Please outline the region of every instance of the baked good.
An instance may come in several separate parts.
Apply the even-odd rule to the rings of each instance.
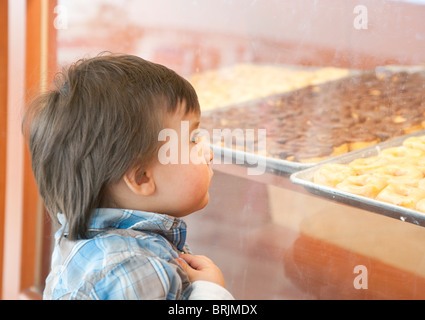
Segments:
[[[406,139],[403,143],[403,146],[407,147],[411,149],[421,150],[421,151],[425,152],[425,137],[419,137],[413,136],[415,137],[410,137]]]
[[[354,160],[349,163],[349,166],[354,169],[356,175],[362,175],[371,173],[385,165],[389,164],[390,160],[384,157],[372,156],[374,157],[363,158],[359,158]]]
[[[404,184],[413,186],[418,184],[418,181],[424,177],[422,171],[413,165],[409,164],[404,164],[397,160],[397,163],[385,165],[381,167],[376,169],[373,173],[373,175],[379,178],[383,181],[388,184]]]
[[[423,156],[425,155],[425,154],[422,150],[408,147],[404,146],[400,146],[398,147],[387,148],[387,149],[381,151],[380,156],[385,158],[389,158],[390,161],[396,161],[400,159],[412,159],[410,158],[418,159]]]
[[[350,176],[343,180],[343,181],[336,185],[336,188],[343,191],[371,198],[375,198],[387,185],[385,180],[377,176],[370,174],[363,174],[365,175],[354,176]]]
[[[314,182],[316,183],[334,187],[343,181],[348,177],[353,176],[355,173],[353,169],[347,166],[340,164],[327,164],[322,166],[319,170],[315,172],[314,177]]]
[[[425,190],[420,188],[415,187],[410,185],[402,184],[389,184],[377,195],[376,200],[378,200],[386,202],[405,207],[411,209],[416,209],[417,203],[425,198]]]
[[[415,209],[422,212],[425,212],[425,199],[423,199],[419,200],[416,204],[416,205]]]

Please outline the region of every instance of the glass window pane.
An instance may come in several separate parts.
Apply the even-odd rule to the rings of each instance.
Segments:
[[[213,167],[216,172],[210,189],[210,202],[203,212],[187,216],[189,240],[195,252],[208,255],[222,267],[229,289],[238,299],[424,298],[425,292],[412,290],[410,284],[424,282],[425,274],[421,265],[425,252],[417,246],[425,236],[417,215],[381,208],[383,201],[373,202],[374,206],[365,206],[363,200],[348,201],[346,193],[336,199],[316,182],[314,186],[318,197],[289,179],[290,174],[373,147],[390,140],[425,130],[424,66],[425,42],[425,1],[367,1],[361,5],[358,1],[262,0],[161,0],[157,1],[137,0],[59,0],[56,8],[57,50],[59,66],[65,66],[81,58],[91,57],[103,52],[134,54],[169,67],[188,79],[196,89],[203,112],[201,126],[208,131],[216,152]],[[417,173],[414,187],[420,189],[418,181],[425,178],[422,161],[410,157],[410,174]],[[378,281],[376,287],[365,290],[367,272]],[[230,139],[220,131],[214,140],[214,130],[230,129]],[[366,195],[374,200],[384,187]],[[236,129],[242,131],[242,140],[236,139]],[[396,277],[407,279],[406,284],[397,282]],[[366,182],[355,180],[352,187]],[[365,170],[376,170],[370,164]],[[357,165],[355,176],[361,175]],[[392,174],[385,170],[386,179]]]

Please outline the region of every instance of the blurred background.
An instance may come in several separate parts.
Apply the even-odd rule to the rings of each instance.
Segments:
[[[45,212],[32,176],[28,154],[20,130],[20,120],[26,105],[33,95],[48,88],[55,72],[81,58],[96,56],[103,51],[132,54],[166,65],[191,81],[211,71],[242,65],[270,66],[327,67],[342,69],[366,70],[386,65],[420,65],[425,63],[425,1],[354,0],[197,0],[0,0],[0,298],[5,299],[40,299],[50,262],[52,226]],[[247,177],[237,165],[224,168],[217,166],[211,190],[211,203],[198,214],[188,217],[189,241],[194,251],[210,256],[223,270],[229,290],[239,299],[400,298],[423,298],[425,287],[424,252],[418,251],[417,243],[399,241],[394,250],[399,255],[388,258],[364,249],[398,236],[398,240],[414,233],[420,240],[425,236],[422,228],[404,224],[357,209],[346,215],[333,230],[348,228],[329,240],[329,232],[324,232],[327,219],[334,223],[337,216],[317,218],[311,207],[329,212],[348,211],[343,207],[305,194],[279,175],[267,174],[258,178]],[[367,263],[375,270],[376,285],[362,291],[353,289],[353,265]],[[276,208],[277,204],[271,200],[275,192],[281,202],[292,202],[292,207]],[[257,78],[256,86],[272,86],[273,79]],[[198,87],[199,95],[215,95],[208,86]],[[225,88],[229,92],[238,87],[238,77]],[[359,246],[359,239],[374,233],[373,239]],[[376,233],[376,225],[394,233]],[[363,231],[356,234],[353,224]],[[276,218],[276,210],[283,213]],[[286,217],[287,211],[295,214]],[[306,220],[310,227],[305,229]]]

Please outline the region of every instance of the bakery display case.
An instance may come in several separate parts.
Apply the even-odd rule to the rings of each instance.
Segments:
[[[186,78],[196,88],[202,112],[201,127],[214,151],[213,170],[209,204],[199,212],[185,217],[188,228],[187,240],[193,252],[208,256],[222,269],[227,287],[236,299],[425,299],[425,209],[425,109],[425,2],[420,0],[370,0],[362,4],[354,0],[343,1],[329,0],[228,1],[118,0],[58,0],[51,8],[55,31],[54,55],[58,70],[76,60],[106,51],[133,54],[167,66]],[[51,248],[44,244],[40,269],[46,270]]]
[[[212,166],[215,173],[210,190],[210,203],[200,212],[186,217],[189,244],[194,252],[209,256],[222,268],[228,288],[237,299],[334,299],[425,298],[425,268],[422,262],[425,252],[420,244],[425,238],[421,212],[370,198],[375,206],[367,206],[363,199],[354,201],[341,190],[315,183],[309,190],[305,185],[306,175],[329,162],[355,158],[408,135],[420,135],[425,128],[425,69],[423,36],[425,7],[422,3],[407,3],[403,1],[371,1],[361,7],[355,0],[344,3],[337,1],[232,1],[176,2],[164,0],[156,2],[128,1],[124,5],[115,1],[96,1],[85,15],[75,13],[86,5],[84,1],[59,1],[68,14],[68,27],[58,30],[58,64],[63,65],[77,57],[96,54],[104,50],[131,53],[168,66],[188,79],[197,91],[202,111],[201,127],[208,136],[214,155]]]

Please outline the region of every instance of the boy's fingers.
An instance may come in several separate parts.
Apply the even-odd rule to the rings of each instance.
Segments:
[[[192,268],[197,269],[201,269],[211,264],[212,262],[208,258],[204,256],[200,256],[187,254],[183,254],[179,256],[179,257],[188,263]]]
[[[197,271],[197,270],[193,268],[187,263],[182,259],[180,258],[176,258],[178,259],[175,259],[186,273],[189,277],[191,280],[193,276],[194,277]]]
[[[186,263],[180,259],[175,259],[183,269],[186,272],[190,271],[191,267]]]
[[[208,257],[195,255],[185,254],[179,255],[179,259],[176,259],[183,269],[187,274],[191,282],[199,280],[209,281],[217,284],[223,287],[225,287],[224,279],[220,270]]]

